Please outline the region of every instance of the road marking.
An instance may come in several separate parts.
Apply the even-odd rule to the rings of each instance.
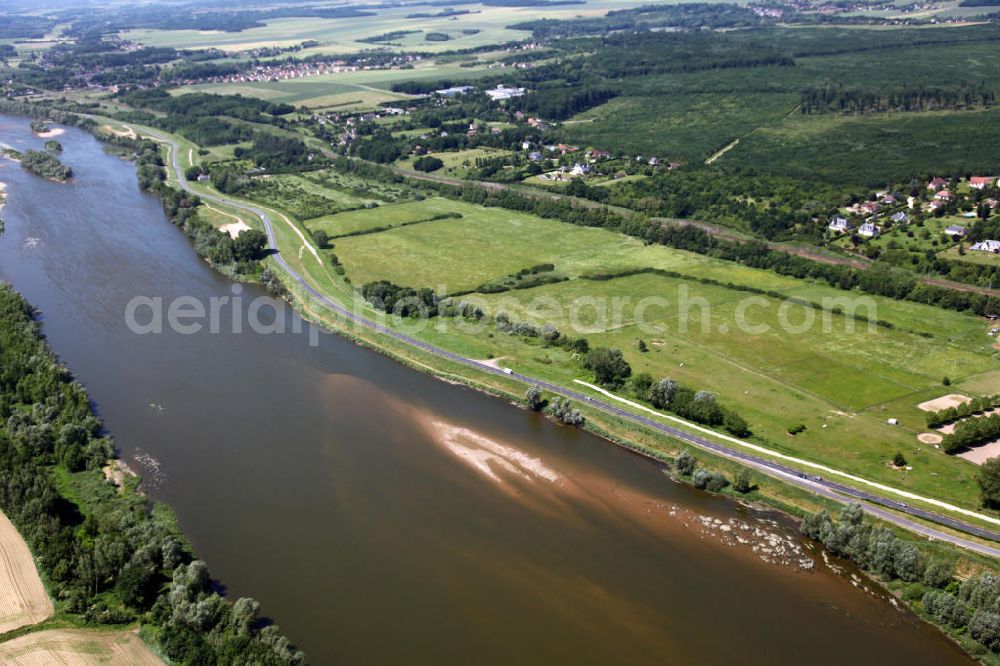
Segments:
[[[577,379],[573,381],[614,400],[659,417],[737,445],[760,453],[841,477],[910,499],[922,502],[991,523],[1000,525],[1000,519],[956,506],[940,500],[929,498],[853,475],[849,473],[809,461],[793,457],[698,425],[677,417],[663,413],[627,399],[618,396],[600,387]]]

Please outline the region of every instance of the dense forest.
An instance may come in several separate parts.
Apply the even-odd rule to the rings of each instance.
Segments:
[[[8,285],[0,283],[0,470],[0,507],[25,537],[54,599],[72,621],[88,625],[125,625],[137,622],[147,626],[166,655],[177,662],[215,664],[301,664],[305,657],[292,648],[276,627],[265,627],[257,616],[259,604],[249,598],[230,604],[215,593],[205,564],[197,561],[166,510],[151,511],[150,503],[128,483],[121,493],[104,481],[101,469],[114,452],[93,412],[84,389],[46,347],[29,304]]]

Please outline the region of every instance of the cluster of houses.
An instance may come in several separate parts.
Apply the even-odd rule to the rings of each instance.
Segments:
[[[863,223],[857,229],[857,236],[869,238],[877,237],[881,232],[877,220],[888,210],[899,208],[902,203],[890,192],[878,192],[873,200],[861,201],[845,209],[847,213],[865,218]],[[928,182],[926,188],[929,193],[929,200],[923,206],[924,210],[931,213],[956,200],[956,195],[948,189],[950,182],[937,176]],[[828,222],[827,228],[833,233],[844,234],[854,231],[854,227],[849,219],[838,215],[831,218]],[[970,188],[980,190],[1000,186],[1000,180],[995,177],[971,177],[968,182]],[[910,215],[904,210],[898,210],[887,218],[894,224],[908,224],[911,220]],[[954,238],[963,237],[967,234],[967,229],[960,225],[950,225],[945,230],[945,234]],[[909,196],[904,207],[909,210],[917,209],[919,202],[916,197]],[[988,241],[989,245],[981,247],[982,243],[977,244],[971,249],[995,252],[993,241]],[[985,201],[994,211],[1000,206],[1000,202],[991,198]]]
[[[232,74],[180,81],[174,80],[171,84],[188,84],[200,82],[227,83],[269,82],[289,80],[322,75],[374,70],[391,69],[420,60],[419,55],[401,55],[398,61],[376,64],[349,64],[344,61],[320,62],[297,62],[266,64],[258,64],[247,70]]]

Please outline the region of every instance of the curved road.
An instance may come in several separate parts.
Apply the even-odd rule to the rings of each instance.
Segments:
[[[822,477],[807,475],[794,468],[720,444],[595,398],[590,395],[515,372],[508,373],[425,342],[384,326],[353,312],[316,289],[301,275],[286,262],[279,251],[272,257],[287,275],[318,302],[346,320],[438,357],[488,373],[518,380],[527,385],[535,385],[554,394],[575,400],[625,420],[642,425],[705,450],[751,467],[767,475],[839,502],[858,502],[868,512],[886,521],[930,538],[948,542],[985,555],[1000,558],[1000,548],[961,538],[938,530],[900,515],[904,514],[942,525],[961,532],[994,541],[1000,541],[1000,534],[966,522],[875,495]],[[171,164],[180,185],[185,191],[204,199],[250,212],[262,220],[271,247],[278,250],[277,241],[269,214],[257,206],[218,195],[197,192],[187,181],[179,160],[179,146],[168,136],[143,128],[144,133],[171,147]]]

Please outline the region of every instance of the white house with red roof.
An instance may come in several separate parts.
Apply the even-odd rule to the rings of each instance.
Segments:
[[[970,178],[969,183],[970,187],[976,189],[981,190],[991,186],[998,181],[995,177],[987,177],[975,176]]]
[[[928,183],[927,188],[929,190],[936,191],[946,187],[948,185],[948,181],[940,177],[935,177]]]

